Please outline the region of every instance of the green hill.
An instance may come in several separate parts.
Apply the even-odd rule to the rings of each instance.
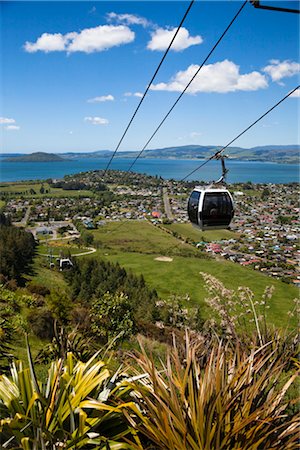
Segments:
[[[4,160],[4,161],[9,162],[61,162],[66,160],[60,156],[56,154],[49,153],[43,152],[36,152],[31,154],[13,157],[5,159]]]

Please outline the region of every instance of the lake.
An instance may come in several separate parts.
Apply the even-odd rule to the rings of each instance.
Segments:
[[[69,175],[81,172],[104,169],[108,162],[108,158],[83,158],[76,160],[68,160],[61,162],[4,162],[3,154],[0,157],[0,181],[4,182],[26,180],[32,180],[52,178],[63,178],[64,175]],[[243,161],[227,160],[226,165],[229,170],[227,181],[230,183],[250,181],[254,183],[287,183],[299,181],[299,168],[297,164],[281,164],[265,162]],[[167,159],[144,159],[140,158],[134,166],[132,171],[143,173],[154,176],[160,176],[165,179],[172,179],[181,180],[204,161],[199,160]],[[217,179],[221,176],[221,164],[217,161],[211,161],[201,169],[190,177],[189,180],[206,181],[211,181]],[[115,158],[109,169],[122,170],[126,171],[134,159],[128,158]]]

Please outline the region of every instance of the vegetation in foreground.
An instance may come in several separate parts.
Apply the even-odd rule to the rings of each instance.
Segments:
[[[213,449],[296,449],[299,429],[297,418],[298,337],[291,327],[298,311],[298,301],[290,312],[291,318],[285,329],[277,330],[268,323],[268,311],[272,298],[272,288],[267,288],[261,297],[244,286],[230,290],[206,271],[201,274],[208,292],[206,300],[212,319],[204,320],[201,309],[187,308],[182,298],[177,296],[162,301],[142,277],[134,275],[117,264],[94,258],[87,258],[76,262],[72,272],[66,272],[65,281],[58,272],[46,270],[47,283],[30,281],[22,288],[26,279],[20,267],[17,276],[9,271],[3,275],[4,286],[0,287],[0,439],[1,448],[28,449],[82,448],[87,449]],[[16,360],[12,354],[18,338],[29,332],[44,345],[35,358],[27,346],[27,364]],[[135,350],[137,341],[144,341],[149,337],[153,349],[157,339],[165,345],[153,354],[146,349]],[[11,245],[11,260],[6,258],[7,267],[12,266],[20,250],[18,245]],[[8,223],[2,223],[1,236],[20,232]],[[32,267],[34,248],[29,254],[26,278]],[[201,258],[196,258],[199,272]],[[53,289],[58,282],[63,289]]]
[[[185,344],[175,343],[163,363],[163,368],[157,368],[151,356],[143,350],[132,354],[133,364],[125,370],[120,367],[112,374],[96,352],[85,364],[68,352],[52,362],[45,380],[37,378],[33,361],[28,347],[29,368],[25,368],[21,362],[13,364],[10,376],[2,375],[0,379],[0,421],[1,443],[3,448],[28,449],[82,448],[87,449],[189,449],[193,450],[216,449],[296,449],[299,429],[298,416],[295,410],[296,398],[291,395],[291,390],[299,373],[293,358],[294,347],[283,350],[278,339],[274,339],[260,346],[253,345],[252,349],[240,345],[239,340],[215,339],[212,335],[210,342],[198,335],[186,335]]]
[[[234,291],[226,289],[222,283],[208,274],[201,274],[208,289],[207,301],[213,312],[214,321],[198,322],[199,331],[193,327],[178,304],[161,305],[172,328],[152,326],[160,339],[169,331],[168,350],[157,358],[142,347],[140,351],[121,352],[122,363],[118,363],[121,342],[125,337],[134,349],[134,338],[140,325],[140,341],[142,330],[139,314],[144,317],[143,303],[130,310],[127,296],[123,292],[129,279],[123,269],[95,260],[85,260],[80,267],[70,291],[81,288],[78,279],[89,277],[91,290],[86,297],[84,290],[76,292],[85,306],[82,317],[91,322],[92,335],[74,331],[74,323],[68,319],[72,308],[65,292],[48,297],[52,310],[46,312],[42,297],[48,295],[45,288],[31,284],[32,295],[23,295],[1,287],[1,300],[6,299],[6,311],[11,311],[10,331],[48,330],[54,337],[35,360],[27,346],[28,363],[12,360],[10,370],[3,365],[0,377],[0,432],[2,448],[21,449],[119,449],[145,450],[156,449],[196,450],[225,449],[297,449],[299,429],[297,405],[299,365],[297,361],[298,341],[296,333],[287,330],[277,330],[266,323],[266,311],[272,292],[268,289],[258,305],[250,289],[244,288]],[[131,295],[138,297],[138,290],[146,296],[146,303],[150,304],[152,295],[138,278],[133,278],[137,284]],[[3,326],[0,339],[8,360],[12,336]],[[103,282],[108,276],[111,285],[122,286],[111,293],[105,292]],[[32,316],[39,307],[43,309],[38,321]],[[297,301],[291,315],[299,313]],[[27,324],[21,313],[27,308]],[[183,333],[187,326],[191,331]],[[19,311],[16,318],[12,313]]]

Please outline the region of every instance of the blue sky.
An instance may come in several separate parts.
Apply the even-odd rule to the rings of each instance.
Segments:
[[[65,2],[8,2],[1,2],[1,108],[0,113],[1,153],[29,153],[37,151],[58,152],[82,152],[106,149],[114,150],[140,98],[152,76],[174,31],[188,6],[188,2],[155,1]],[[299,15],[259,10],[248,3],[238,18],[196,79],[151,143],[149,149],[190,144],[208,145],[224,145],[290,91],[299,84]],[[122,145],[120,150],[140,150],[223,31],[241,4],[237,1],[198,1],[193,6],[178,36]],[[299,139],[299,96],[293,96],[235,143],[237,146],[248,147],[271,144],[295,144]],[[296,3],[275,1],[276,4],[290,6]]]

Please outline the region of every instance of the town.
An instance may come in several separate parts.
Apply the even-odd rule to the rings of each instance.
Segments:
[[[188,224],[186,209],[187,198],[195,183],[163,179],[159,177],[152,177],[142,174],[111,171],[103,178],[103,171],[93,171],[66,177],[62,180],[48,180],[24,188],[21,183],[13,190],[9,189],[9,184],[2,184],[0,188],[0,198],[4,205],[4,212],[10,215],[14,223],[31,231],[37,239],[54,239],[60,236],[71,239],[78,238],[80,234],[79,227],[90,230],[105,226],[109,222],[148,220],[172,233],[171,224]],[[228,239],[207,240],[205,233],[199,232],[199,240],[194,233],[191,238],[178,234],[178,228],[173,234],[215,258],[225,258],[244,266],[248,266],[285,282],[300,286],[300,274],[298,265],[300,249],[298,220],[299,212],[297,183],[292,183],[287,185],[269,184],[255,184],[248,182],[228,186],[233,195],[235,206],[235,215],[231,228],[231,235]]]

